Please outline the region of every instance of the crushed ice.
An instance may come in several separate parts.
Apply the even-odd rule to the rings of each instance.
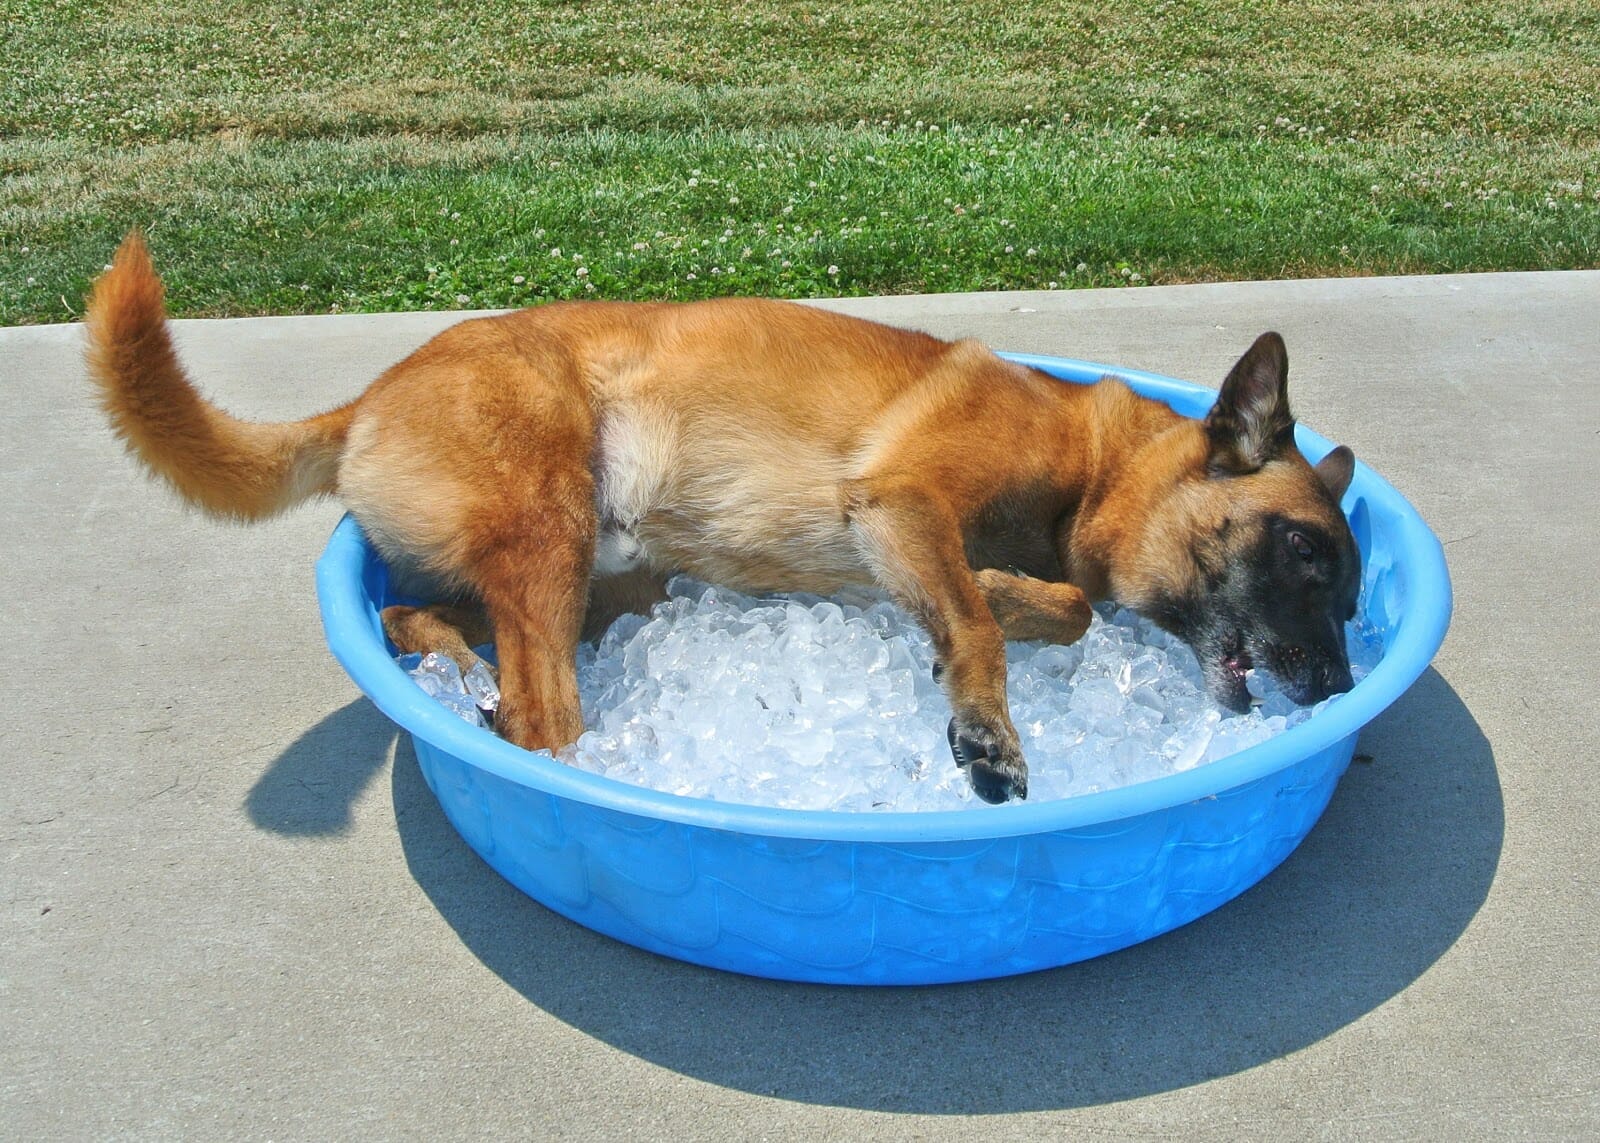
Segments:
[[[586,733],[560,758],[590,772],[684,796],[810,810],[865,811],[941,810],[979,805],[946,742],[949,704],[932,677],[932,643],[910,617],[879,595],[750,597],[678,576],[650,616],[623,616],[596,645],[578,647],[578,676]],[[1327,704],[1300,708],[1261,670],[1247,677],[1257,704],[1244,716],[1221,711],[1204,693],[1199,664],[1187,645],[1130,611],[1100,604],[1087,634],[1076,644],[1008,643],[1008,698],[1030,772],[1029,801],[1056,799],[1118,787],[1207,764],[1304,722]],[[480,662],[465,675],[443,655],[409,656],[399,660],[422,688],[467,722],[488,726],[498,697],[493,678]],[[1383,651],[1377,633],[1360,613],[1347,630],[1354,678],[1360,681]]]
[[[438,653],[402,655],[397,661],[417,683],[419,687],[450,711],[473,725],[486,728],[492,725],[492,717],[499,704],[499,690],[493,675],[484,662],[477,662],[464,673],[453,659]]]

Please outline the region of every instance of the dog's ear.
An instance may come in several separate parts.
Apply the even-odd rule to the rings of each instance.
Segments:
[[[1204,420],[1210,444],[1209,467],[1214,474],[1241,475],[1259,470],[1265,463],[1293,445],[1294,422],[1287,398],[1287,353],[1281,336],[1271,332],[1261,335],[1235,365],[1223,383],[1218,399]]]
[[[1340,445],[1335,448],[1315,465],[1315,470],[1333,496],[1336,502],[1342,499],[1353,478],[1355,461],[1353,451],[1346,446]]]

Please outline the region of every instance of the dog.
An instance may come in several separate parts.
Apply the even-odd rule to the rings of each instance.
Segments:
[[[399,651],[441,651],[470,667],[473,646],[493,637],[499,657],[498,733],[527,750],[562,748],[582,734],[574,649],[624,612],[648,610],[677,571],[746,591],[834,592],[849,584],[879,584],[928,631],[953,712],[948,739],[976,794],[992,804],[1026,797],[1028,773],[1005,698],[1005,640],[1077,641],[1089,626],[1092,600],[1112,598],[1185,640],[1197,654],[1210,695],[1229,710],[1247,710],[1246,670],[1260,664],[1299,702],[1313,702],[1352,685],[1343,629],[1357,607],[1361,558],[1339,503],[1353,476],[1354,454],[1340,445],[1313,467],[1294,446],[1283,339],[1266,332],[1237,360],[1203,422],[1183,417],[1112,378],[1076,386],[1000,358],[975,340],[948,341],[792,303],[748,298],[678,303],[562,301],[453,325],[381,375],[355,401],[296,423],[242,422],[204,399],[185,374],[167,331],[163,289],[142,236],[132,233],[94,286],[86,310],[88,368],[113,429],[142,464],[193,504],[219,517],[257,521],[314,496],[338,495],[389,564],[441,603],[385,609],[383,627]]]

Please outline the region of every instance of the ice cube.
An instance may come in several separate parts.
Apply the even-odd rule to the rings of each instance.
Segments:
[[[1092,719],[1113,718],[1121,714],[1125,701],[1124,694],[1116,680],[1108,677],[1096,677],[1082,680],[1074,686],[1068,700],[1068,708]]]
[[[500,694],[497,682],[486,664],[480,658],[463,676],[463,684],[468,695],[472,698],[479,709],[492,712],[498,709]]]
[[[487,723],[477,705],[466,695],[453,692],[443,692],[434,696],[443,707],[473,726],[486,727]]]
[[[452,659],[439,653],[431,652],[422,656],[408,672],[425,692],[434,697],[445,695],[466,695],[459,666]]]

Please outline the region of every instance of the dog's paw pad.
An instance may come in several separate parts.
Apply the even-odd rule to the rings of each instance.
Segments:
[[[1001,804],[1014,799],[1021,801],[1027,799],[1028,787],[1025,775],[1015,776],[985,762],[973,762],[968,769],[969,780],[975,794],[988,804]]]
[[[947,726],[947,736],[954,759],[959,767],[966,770],[974,793],[981,799],[991,804],[999,804],[1012,799],[1025,800],[1027,796],[1027,780],[1026,767],[1020,760],[1012,761],[1005,759],[1001,748],[990,732],[980,726],[965,730],[953,718]]]

